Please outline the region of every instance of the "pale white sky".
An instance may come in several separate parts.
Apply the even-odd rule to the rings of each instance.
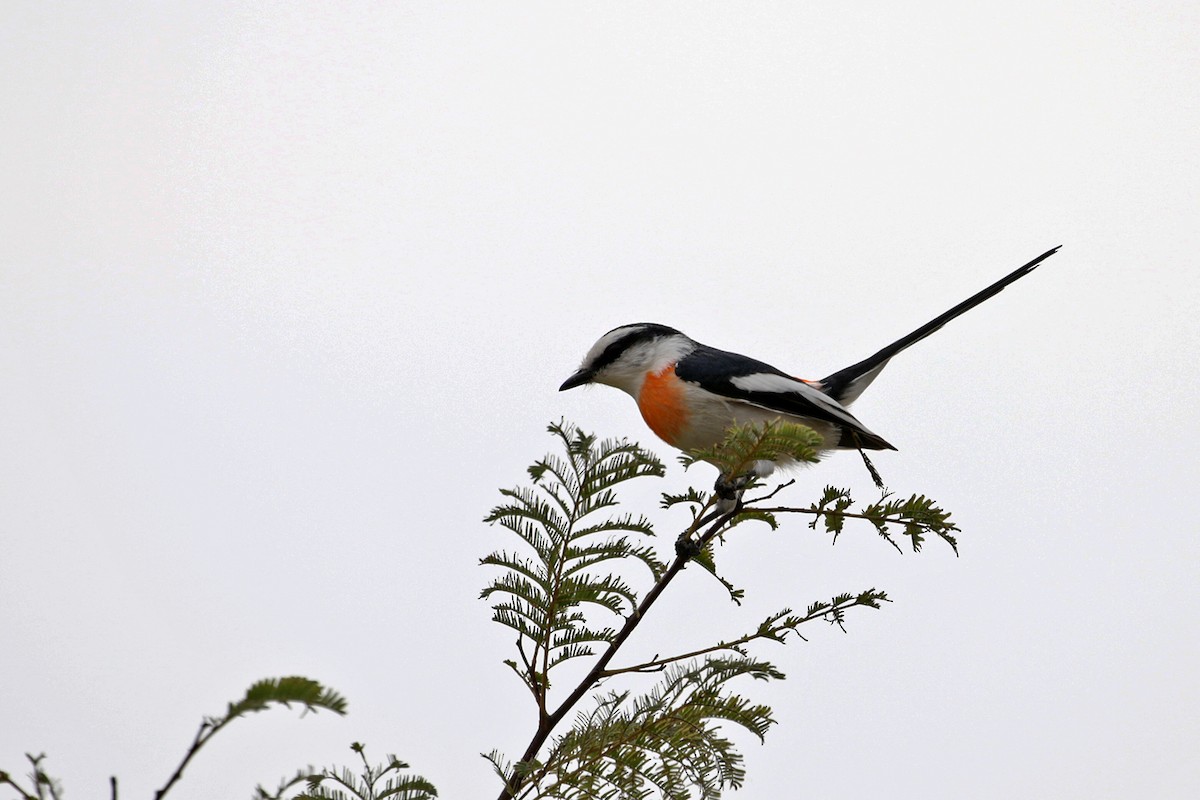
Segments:
[[[498,789],[480,751],[521,752],[533,723],[523,690],[500,661],[512,656],[510,633],[489,622],[478,558],[509,541],[479,520],[549,445],[543,426],[562,415],[604,435],[635,436],[670,458],[620,392],[555,390],[597,336],[620,323],[654,320],[813,378],[857,360],[1053,245],[1065,247],[1033,275],[897,359],[854,407],[865,423],[901,448],[875,461],[896,491],[940,499],[964,528],[958,560],[943,546],[900,557],[868,531],[849,531],[835,549],[799,522],[776,534],[745,528],[721,554],[724,570],[749,593],[739,612],[701,572],[687,572],[635,647],[658,652],[738,633],[779,607],[877,586],[896,600],[883,611],[852,615],[849,634],[814,629],[810,643],[766,650],[790,679],[750,688],[780,719],[763,746],[747,740],[748,797],[1184,798],[1200,793],[1200,726],[1196,380],[1200,9],[1193,3],[338,4],[5,2],[0,9],[0,204],[0,735],[0,768],[20,771],[23,751],[47,752],[70,797],[106,796],[108,774],[120,776],[123,797],[148,797],[168,776],[200,722],[261,677],[303,673],[341,690],[351,701],[346,719],[272,712],[237,723],[202,752],[173,797],[242,797],[307,763],[351,763],[350,741],[400,755],[451,797],[493,797]],[[841,455],[803,474],[790,499],[805,505],[829,482],[872,493],[856,455]],[[712,481],[708,472],[673,470],[663,489]]]

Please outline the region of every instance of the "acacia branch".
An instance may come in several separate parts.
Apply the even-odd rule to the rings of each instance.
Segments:
[[[680,540],[688,540],[689,547],[677,548],[677,555],[668,568],[626,619],[622,627],[588,673],[565,700],[553,712],[540,717],[538,727],[519,763],[530,763],[537,755],[554,729],[574,706],[592,689],[597,681],[604,677],[607,665],[644,618],[657,599],[693,557],[693,553],[704,548],[743,510],[740,505],[723,514],[693,543],[690,538],[700,524],[699,518],[686,530]],[[497,800],[512,800],[529,780],[537,780],[530,775],[523,776],[514,774],[512,784],[506,784]]]
[[[604,671],[602,677],[609,677],[625,673],[659,671],[669,664],[716,652],[731,650],[736,651],[742,646],[759,639],[766,639],[779,642],[789,630],[802,639],[806,638],[796,630],[800,625],[819,619],[827,618],[830,614],[843,611],[861,605],[872,606],[872,602],[861,594],[851,600],[817,609],[798,618],[788,618],[783,624],[771,625],[764,624],[755,632],[730,641],[678,655],[665,658],[659,658],[637,665]]]
[[[837,516],[848,518],[865,520],[877,525],[899,525],[916,524],[928,530],[934,531],[941,530],[961,532],[957,525],[950,523],[934,526],[919,521],[899,514],[890,516],[871,515],[862,513],[814,508],[780,507],[756,508],[755,510],[763,513],[780,514],[788,513],[807,514],[817,517],[828,516]]]
[[[727,650],[736,650],[743,645],[760,638],[771,638],[762,633],[756,633],[743,636],[730,642],[726,642],[671,657],[656,659],[638,665],[608,670],[604,670],[600,677],[605,678],[625,673],[662,671],[666,665],[680,661],[716,652]]]

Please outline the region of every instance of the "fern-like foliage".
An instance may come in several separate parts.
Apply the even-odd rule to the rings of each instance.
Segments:
[[[294,703],[303,706],[308,712],[323,709],[342,714],[346,712],[347,702],[343,696],[316,681],[299,676],[263,679],[251,685],[242,699],[229,705],[225,718],[211,721],[224,724],[237,717],[250,713],[265,710],[273,704],[289,707]]]
[[[784,677],[772,665],[755,659],[735,656],[710,658],[667,670],[661,682],[647,693],[636,697],[630,692],[612,692],[599,697],[594,708],[579,714],[571,730],[555,740],[543,762],[529,765],[520,799],[559,798],[566,800],[591,800],[598,798],[686,800],[693,797],[718,798],[724,789],[741,787],[745,776],[741,755],[722,733],[722,722],[746,728],[761,739],[774,721],[769,707],[752,702],[730,690],[728,683],[744,675],[766,680]],[[504,764],[495,763],[502,777]]]
[[[253,795],[253,800],[325,800],[430,800],[437,797],[437,790],[429,781],[419,776],[404,773],[410,766],[391,754],[387,755],[385,763],[372,766],[365,756],[365,745],[356,742],[350,745],[362,762],[362,772],[357,774],[348,768],[326,768],[319,771],[308,768],[281,782],[275,793],[269,793],[260,784]],[[288,793],[302,783],[305,789],[296,795]]]
[[[823,444],[822,436],[806,426],[781,420],[761,424],[749,423],[730,428],[722,442],[712,447],[682,455],[678,458],[686,469],[700,460],[713,464],[726,476],[739,476],[754,472],[757,462],[767,461],[786,465],[799,462],[814,463],[819,460],[819,451]]]
[[[248,714],[265,710],[272,705],[290,706],[295,703],[303,706],[306,711],[328,710],[338,714],[344,714],[347,706],[345,698],[333,690],[322,686],[319,682],[299,676],[264,679],[252,684],[242,699],[229,704],[225,715],[217,717],[206,717],[201,724],[190,747],[172,775],[155,795],[155,800],[162,800],[170,790],[181,778],[186,767],[203,746],[232,721]]]
[[[493,620],[516,631],[522,662],[506,661],[534,694],[544,711],[551,669],[569,660],[595,654],[595,645],[611,642],[616,633],[614,628],[590,622],[594,611],[619,616],[637,606],[638,592],[621,576],[608,571],[623,563],[633,562],[644,566],[656,580],[666,568],[645,540],[655,534],[647,517],[628,514],[599,514],[617,505],[616,487],[633,478],[664,475],[664,466],[651,452],[624,440],[600,440],[562,422],[548,427],[565,450],[565,458],[551,453],[528,469],[533,486],[501,491],[507,501],[493,509],[485,521],[506,527],[520,537],[524,550],[493,552],[480,563],[501,568],[501,573],[480,595],[494,601]]]
[[[865,507],[859,512],[848,511],[854,503],[848,490],[827,486],[821,498],[806,509],[794,509],[814,516],[808,526],[815,529],[818,522],[822,522],[826,531],[832,534],[835,542],[848,517],[865,520],[874,527],[878,535],[901,552],[901,548],[895,537],[896,533],[908,537],[913,552],[919,552],[928,535],[935,535],[944,541],[958,554],[956,533],[960,530],[950,519],[951,514],[923,495],[913,495],[905,500],[895,499],[885,493],[880,500]]]
[[[880,501],[865,508],[863,514],[876,528],[880,535],[889,538],[888,526],[900,527],[903,535],[907,537],[914,552],[919,552],[927,534],[933,533],[947,543],[958,555],[957,540],[951,533],[959,530],[956,525],[949,521],[950,513],[937,506],[934,501],[922,495],[913,495],[906,500],[891,499],[886,494]]]

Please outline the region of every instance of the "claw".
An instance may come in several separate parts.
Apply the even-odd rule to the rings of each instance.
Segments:
[[[719,476],[714,485],[714,491],[720,500],[739,500],[743,492],[757,477],[755,473],[750,472],[729,479],[724,475]]]
[[[701,552],[701,548],[697,542],[692,539],[688,535],[684,534],[677,539],[675,545],[676,555],[683,556],[689,560],[691,560]]]
[[[724,475],[719,476],[714,485],[714,492],[718,499],[716,507],[719,513],[728,513],[736,509],[742,500],[743,493],[758,476],[753,472],[749,472],[729,479]]]

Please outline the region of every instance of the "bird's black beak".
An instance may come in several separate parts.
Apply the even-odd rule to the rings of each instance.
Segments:
[[[559,388],[560,392],[590,383],[593,377],[593,373],[589,370],[581,369],[568,378]]]

